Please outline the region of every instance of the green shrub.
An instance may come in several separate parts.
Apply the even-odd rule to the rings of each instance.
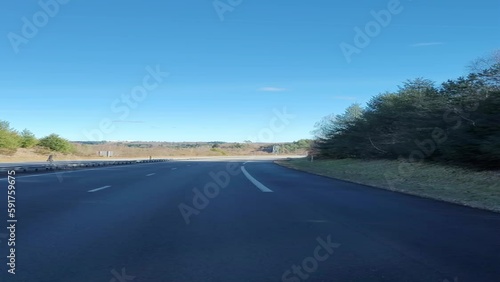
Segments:
[[[52,134],[39,140],[39,145],[43,147],[47,148],[51,150],[63,153],[69,153],[74,152],[74,145],[67,140],[63,138],[56,134]]]
[[[216,152],[222,155],[226,156],[227,154],[226,152],[219,148],[211,148],[211,151]]]
[[[20,135],[21,140],[20,144],[22,148],[31,148],[37,145],[38,141],[33,133],[26,129],[22,131]]]
[[[10,124],[8,122],[4,121],[0,121],[0,149],[5,149],[10,152],[15,150],[20,147],[21,143],[21,139],[18,133],[14,129],[10,128]]]

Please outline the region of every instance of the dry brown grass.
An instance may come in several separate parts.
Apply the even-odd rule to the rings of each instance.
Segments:
[[[125,144],[113,143],[107,143],[98,145],[90,145],[76,144],[76,152],[73,154],[65,154],[53,152],[44,148],[24,149],[19,149],[14,154],[12,151],[10,155],[0,153],[0,162],[21,162],[46,161],[50,154],[54,155],[54,159],[58,161],[84,160],[87,159],[99,159],[97,151],[113,151],[113,158],[148,159],[150,156],[157,159],[162,158],[187,157],[248,156],[268,156],[273,155],[259,149],[266,144],[246,144],[239,148],[235,147],[233,143],[222,144],[217,148],[213,149],[211,144],[205,144],[192,148],[174,148],[182,144],[173,145],[169,147],[163,147],[158,144],[153,144],[151,148],[144,148],[130,147]],[[302,152],[294,153],[294,155],[303,153]]]

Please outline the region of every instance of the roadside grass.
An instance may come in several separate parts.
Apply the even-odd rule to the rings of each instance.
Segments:
[[[414,171],[400,182],[394,180],[392,188],[384,174],[398,175],[400,161],[382,160],[360,160],[352,159],[330,160],[317,160],[311,162],[305,158],[290,160],[276,161],[277,164],[287,167],[311,173],[395,191],[459,204],[467,206],[500,212],[500,171],[476,171],[468,169],[442,165],[424,163],[415,167]]]

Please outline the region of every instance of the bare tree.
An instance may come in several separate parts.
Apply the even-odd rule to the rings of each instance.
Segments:
[[[500,49],[494,51],[490,54],[486,56],[478,58],[471,62],[467,67],[470,72],[475,73],[481,73],[486,70],[493,68],[496,66],[500,65]]]
[[[482,80],[488,85],[496,87],[500,87],[500,49],[493,51],[489,56],[481,57],[472,62],[468,67],[470,71],[478,75],[478,77]]]

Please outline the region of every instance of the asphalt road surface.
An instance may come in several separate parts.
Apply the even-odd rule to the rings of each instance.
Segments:
[[[18,176],[9,190],[5,172],[0,178],[0,281],[84,282],[167,281],[212,281],[216,282],[235,281],[437,281],[500,281],[500,214],[493,213],[368,187],[291,170],[266,161],[245,162],[239,161],[227,162],[175,161],[171,162],[97,168],[86,170]],[[15,190],[15,222],[8,224],[8,192]],[[8,265],[12,242],[15,242],[15,275],[8,272],[14,265]],[[15,223],[15,230],[6,228]]]

